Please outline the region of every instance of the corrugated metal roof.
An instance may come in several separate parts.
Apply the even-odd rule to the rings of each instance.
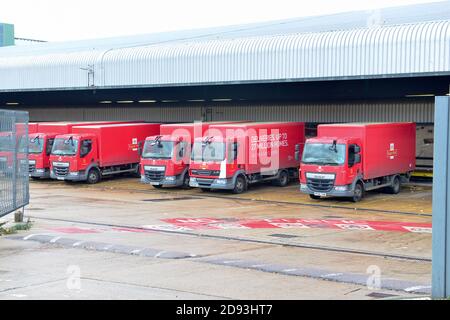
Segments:
[[[421,74],[450,74],[450,2],[446,2],[385,9],[378,11],[346,13],[327,16],[295,19],[247,25],[116,38],[59,43],[47,43],[26,47],[0,48],[0,91],[51,89],[86,88],[92,85],[99,87],[155,86],[278,81],[387,77]]]

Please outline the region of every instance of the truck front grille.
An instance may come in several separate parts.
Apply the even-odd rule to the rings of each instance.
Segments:
[[[193,170],[190,172],[194,175],[207,176],[218,176],[220,175],[220,171],[218,170]]]
[[[201,186],[205,186],[209,187],[213,183],[214,179],[208,179],[200,178],[196,178],[196,180],[200,187]]]
[[[69,171],[69,167],[54,166],[53,168],[54,172],[57,177],[63,177],[67,176]]]
[[[152,181],[160,181],[164,179],[165,173],[164,171],[153,171],[145,170],[145,176],[147,180]]]
[[[33,173],[35,171],[36,167],[36,165],[34,164],[29,164],[28,168],[29,172],[29,173]]]
[[[332,179],[319,179],[307,178],[307,185],[310,190],[318,192],[326,192],[331,191],[334,185],[334,180]]]

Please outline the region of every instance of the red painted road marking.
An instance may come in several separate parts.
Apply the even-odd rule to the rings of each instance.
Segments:
[[[398,222],[396,221],[368,221],[364,220],[310,219],[296,219],[292,218],[282,219],[244,219],[231,222],[225,219],[201,218],[174,218],[172,219],[161,219],[165,222],[178,227],[188,228],[192,230],[199,229],[251,229],[274,228],[326,228],[348,230],[386,231],[425,233],[431,233],[431,223]]]

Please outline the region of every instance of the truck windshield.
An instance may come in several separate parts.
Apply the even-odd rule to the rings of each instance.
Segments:
[[[330,165],[340,165],[344,164],[345,160],[345,144],[336,144],[335,147],[331,144],[315,143],[306,143],[305,147],[303,152],[302,163],[307,164]]]
[[[225,158],[225,143],[221,142],[211,142],[207,143],[201,142],[195,142],[193,148],[192,156],[192,160],[197,161],[223,161]]]
[[[55,155],[59,155],[72,156],[76,155],[78,148],[78,140],[70,139],[56,138],[53,145],[51,154]]]
[[[144,149],[142,155],[143,158],[160,159],[171,159],[172,157],[174,145],[175,144],[171,141],[161,141],[149,140],[145,142]]]
[[[5,136],[0,136],[0,151],[13,151],[12,140],[11,136],[7,135],[3,135]]]
[[[44,141],[43,138],[34,137],[29,139],[29,153],[32,154],[38,154],[42,153],[44,145]]]

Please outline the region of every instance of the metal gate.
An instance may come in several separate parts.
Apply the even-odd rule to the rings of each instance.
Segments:
[[[12,212],[28,204],[29,202],[29,185],[28,162],[28,121],[29,119],[28,112],[16,111],[0,110],[0,217]]]

